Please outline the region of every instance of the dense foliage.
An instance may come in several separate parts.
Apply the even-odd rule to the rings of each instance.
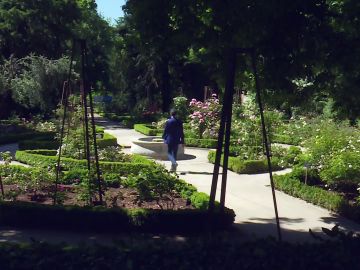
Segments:
[[[214,236],[204,236],[185,238],[184,242],[171,238],[150,239],[152,236],[132,237],[112,246],[98,245],[88,246],[84,245],[72,247],[62,244],[53,245],[39,242],[27,244],[15,244],[3,243],[0,247],[0,262],[4,268],[12,270],[32,268],[33,269],[114,269],[179,269],[183,270],[204,269],[214,270],[229,269],[292,269],[296,270],[317,269],[350,269],[359,267],[358,252],[360,246],[359,239],[347,239],[335,241],[327,241],[311,243],[295,244],[278,242],[272,239],[262,239],[246,241],[231,234],[219,234]]]

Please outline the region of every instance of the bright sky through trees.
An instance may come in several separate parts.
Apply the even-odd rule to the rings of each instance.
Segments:
[[[96,0],[97,7],[98,11],[98,13],[105,17],[106,19],[110,19],[111,23],[115,23],[115,20],[123,16],[123,12],[121,7],[124,5],[126,0]]]

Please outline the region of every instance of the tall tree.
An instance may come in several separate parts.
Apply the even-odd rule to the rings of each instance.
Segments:
[[[135,28],[141,42],[140,53],[147,56],[149,61],[153,63],[152,65],[157,71],[158,77],[158,81],[157,85],[160,89],[162,97],[162,107],[163,111],[169,111],[169,107],[171,103],[172,93],[174,87],[171,83],[171,66],[175,64],[178,57],[182,55],[186,50],[188,44],[187,39],[177,28],[171,15],[174,7],[174,1],[160,0],[150,1],[142,0],[138,1],[132,0],[128,0],[124,8],[125,17],[130,27]]]
[[[31,0],[27,1],[13,0],[2,0],[0,3],[0,51],[1,57],[7,59],[13,55],[19,59],[32,53],[40,55],[44,55],[51,58],[60,58],[64,53],[68,47],[67,41],[71,38],[74,25],[80,17],[80,10],[75,0],[66,0],[62,1],[56,0]]]

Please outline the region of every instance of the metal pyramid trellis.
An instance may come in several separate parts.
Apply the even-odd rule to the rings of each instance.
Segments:
[[[222,108],[220,126],[218,138],[216,154],[210,195],[209,208],[209,212],[211,215],[214,211],[215,205],[215,199],[218,180],[221,157],[223,148],[224,148],[224,154],[222,176],[220,200],[220,211],[224,211],[227,180],[228,163],[230,140],[230,136],[232,112],[236,67],[236,58],[239,53],[243,54],[250,55],[251,59],[251,64],[255,80],[256,96],[257,101],[260,113],[263,139],[267,160],[274,207],[277,226],[278,239],[282,240],[278,211],[273,178],[272,169],[270,147],[265,123],[263,110],[263,106],[259,84],[259,80],[256,62],[255,48],[237,49],[233,48],[228,50],[227,55],[227,77],[224,96],[224,100]]]
[[[92,91],[88,76],[88,59],[86,41],[84,40],[74,40],[72,48],[69,71],[67,79],[64,83],[61,104],[63,108],[63,113],[61,121],[60,138],[60,144],[56,168],[55,194],[54,195],[54,204],[57,204],[57,194],[61,169],[62,148],[64,139],[66,120],[68,116],[69,104],[69,97],[71,93],[72,85],[71,81],[76,44],[80,44],[81,56],[80,90],[82,111],[83,111],[82,121],[84,132],[84,143],[85,147],[84,151],[86,156],[89,181],[88,185],[90,190],[92,184],[96,184],[97,190],[98,200],[93,201],[90,195],[90,204],[103,204],[103,194],[101,176],[96,138],[96,132],[94,115]],[[91,169],[93,165],[92,158],[95,162],[96,176],[96,183],[91,183],[94,181],[92,176]],[[90,140],[90,132],[92,133],[94,153],[94,157],[91,157]],[[90,128],[89,125],[89,109],[90,111]]]

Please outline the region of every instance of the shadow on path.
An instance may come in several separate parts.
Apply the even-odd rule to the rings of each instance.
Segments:
[[[182,171],[182,174],[194,174],[209,175],[213,175],[213,172],[197,171]],[[219,172],[219,176],[220,175],[223,173]],[[181,172],[180,170],[179,172]]]
[[[257,221],[253,222],[249,222],[235,223],[233,227],[243,233],[243,237],[249,237],[249,239],[271,238],[278,239],[277,227],[276,225],[275,218],[271,223],[271,219],[266,222],[262,223]],[[315,228],[308,228],[306,231],[302,230],[291,230],[287,228],[281,227],[281,232],[282,240],[286,242],[319,242],[315,237],[331,240],[332,238],[327,237],[324,233],[319,230],[313,229]],[[292,220],[288,219],[288,222],[292,223],[296,223],[298,219]],[[310,229],[312,230],[312,234],[308,231]]]
[[[178,160],[190,160],[198,158],[194,155],[186,154],[185,154],[181,156],[181,158],[176,159]]]
[[[280,217],[280,223],[286,224],[295,223],[299,223],[304,221],[304,219],[302,218],[292,218]],[[257,218],[250,218],[250,220],[257,221],[263,223],[274,223],[275,225],[275,219]],[[281,224],[280,225],[281,227]]]

